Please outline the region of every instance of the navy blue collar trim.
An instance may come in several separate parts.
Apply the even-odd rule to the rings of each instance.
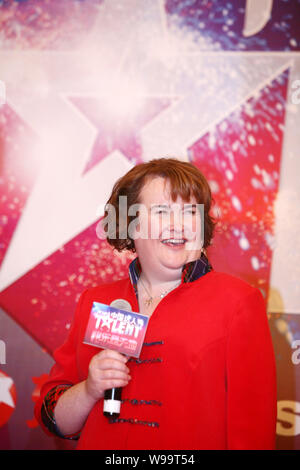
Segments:
[[[213,269],[206,256],[202,251],[200,258],[184,265],[182,271],[182,282],[192,282],[198,279],[209,272],[213,270]],[[129,276],[134,289],[137,295],[137,283],[141,273],[141,268],[140,263],[138,257],[130,263],[129,268]]]

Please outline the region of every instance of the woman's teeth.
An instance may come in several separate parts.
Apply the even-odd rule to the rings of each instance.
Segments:
[[[162,243],[166,244],[179,245],[184,244],[186,240],[182,239],[165,239],[167,240],[162,240]]]

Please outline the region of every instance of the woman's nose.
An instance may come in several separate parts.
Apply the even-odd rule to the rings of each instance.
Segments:
[[[171,210],[170,213],[169,228],[173,230],[178,230],[182,231],[183,227],[183,219],[181,211]]]

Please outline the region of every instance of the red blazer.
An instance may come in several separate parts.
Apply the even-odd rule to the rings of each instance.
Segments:
[[[102,400],[95,405],[87,419],[78,442],[77,449],[159,449],[163,450],[226,449],[275,449],[276,411],[276,376],[274,355],[263,296],[258,289],[231,275],[211,271],[193,282],[183,283],[161,300],[150,319],[140,360],[131,359],[128,364],[132,378],[129,384],[123,388],[121,413],[118,422],[111,424],[102,412],[103,405]],[[75,384],[87,378],[89,361],[100,350],[82,342],[93,301],[109,304],[115,299],[122,298],[129,301],[134,312],[140,310],[130,278],[85,290],[78,301],[73,324],[68,338],[64,345],[57,350],[54,356],[56,362],[51,371],[50,379],[41,389],[41,398],[35,409],[37,418],[41,423],[40,412],[42,400],[49,390],[59,384]]]

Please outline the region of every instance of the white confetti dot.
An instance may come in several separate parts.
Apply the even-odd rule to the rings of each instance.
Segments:
[[[235,151],[238,149],[239,145],[239,141],[234,141],[236,142],[233,142],[232,146],[232,150]]]
[[[248,137],[248,141],[250,145],[254,146],[256,145],[256,141],[253,135],[250,134]]]
[[[260,263],[257,257],[253,256],[252,258],[251,256],[251,264],[254,270],[258,270],[260,267]]]
[[[229,169],[227,169],[225,173],[226,176],[229,181],[232,181],[234,177],[232,171]]]
[[[264,170],[262,170],[262,175],[263,181],[265,185],[266,186],[271,186],[273,182],[271,176]]]
[[[248,250],[250,246],[248,239],[243,235],[239,240],[239,246],[244,250]]]
[[[266,121],[265,126],[270,132],[273,131],[273,128],[269,122],[267,122]]]
[[[231,200],[233,205],[236,210],[240,211],[242,210],[242,206],[240,201],[236,196],[232,196]]]
[[[262,189],[262,186],[260,182],[257,178],[251,178],[251,185],[256,189]]]

